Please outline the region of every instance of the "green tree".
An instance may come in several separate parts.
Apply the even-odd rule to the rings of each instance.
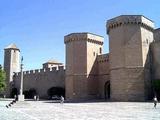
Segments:
[[[51,97],[55,95],[61,97],[59,96],[64,96],[65,98],[65,89],[61,87],[52,87],[48,89],[47,93],[49,97],[50,98],[48,99],[53,98]]]
[[[2,68],[1,64],[0,67],[0,92],[3,92],[6,87],[6,81],[5,83],[6,75],[3,69]]]

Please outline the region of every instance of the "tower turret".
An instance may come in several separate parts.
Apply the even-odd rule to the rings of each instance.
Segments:
[[[101,55],[102,53],[103,37],[90,33],[73,33],[64,37],[66,46],[66,77],[65,82],[66,94],[66,98],[71,100],[80,99],[89,99],[93,97],[97,96],[98,89],[97,86],[98,81],[97,80],[95,77],[96,75],[96,69],[94,69],[95,62],[97,55]]]
[[[20,51],[15,44],[11,44],[5,48],[4,51],[4,69],[6,73],[6,77],[7,87],[6,94],[8,98],[10,95],[12,85],[14,72],[20,72],[20,62],[19,64],[20,56]]]
[[[150,92],[150,88],[151,84],[150,80],[149,52],[149,48],[150,44],[153,40],[153,36],[154,24],[152,21],[145,17],[141,15],[123,15],[116,17],[107,21],[107,32],[109,35],[109,40],[110,62],[110,70],[111,92],[111,99],[113,100],[126,101],[143,101],[147,99],[148,99]]]

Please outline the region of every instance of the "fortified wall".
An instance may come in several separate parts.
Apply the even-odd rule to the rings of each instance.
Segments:
[[[81,100],[96,99],[100,98],[104,99],[109,99],[113,101],[143,101],[147,100],[152,99],[153,95],[153,88],[152,84],[153,80],[160,79],[160,73],[159,75],[160,67],[160,29],[154,29],[154,25],[153,21],[141,15],[122,15],[109,20],[108,20],[106,25],[107,33],[109,37],[109,54],[103,54],[103,37],[95,34],[86,32],[78,33],[73,33],[69,34],[64,37],[64,41],[66,49],[66,70],[61,63],[53,62],[49,62],[43,65],[43,69],[38,70],[24,71],[24,90],[28,90],[32,88],[36,89],[37,92],[41,98],[47,98],[47,90],[52,87],[61,87],[65,88],[65,99],[70,100]],[[4,69],[7,74],[7,93],[10,94],[10,88],[15,87],[19,89],[20,85],[19,58],[20,51],[17,47],[13,44],[5,48],[5,52]],[[13,78],[13,73],[15,74]]]
[[[101,54],[103,55],[98,55],[96,59],[98,71],[97,73],[98,75],[98,79],[99,83],[98,81],[99,87],[98,87],[99,89],[99,94],[101,99],[109,99],[110,97],[110,75],[109,60],[109,54]]]
[[[34,70],[26,71],[23,72],[24,78],[24,86],[23,84],[24,91],[34,88],[37,92],[37,93],[40,97],[41,98],[48,98],[47,94],[47,90],[52,87],[60,87],[64,88],[65,72],[64,66],[59,66],[57,67],[48,68],[38,69]],[[15,73],[14,78],[13,76],[14,83],[14,87],[18,89],[19,91],[20,85],[20,81],[21,73],[19,72],[20,73]]]
[[[66,98],[70,100],[83,100],[92,99],[105,98],[109,98],[110,96],[108,92],[106,92],[109,88],[110,90],[109,77],[109,55],[107,54],[103,54],[103,37],[95,34],[89,33],[73,33],[65,36],[66,52],[66,76],[65,80],[66,82],[65,86],[66,92]]]

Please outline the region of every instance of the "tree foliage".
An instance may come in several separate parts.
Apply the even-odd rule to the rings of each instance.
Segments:
[[[6,75],[3,69],[2,68],[1,64],[0,66],[0,92],[4,91],[4,90],[6,86],[6,81],[5,83]]]
[[[34,98],[35,95],[37,95],[37,93],[36,89],[32,88],[30,89],[29,90],[29,96],[30,98]]]
[[[48,89],[47,93],[50,98],[55,95],[60,97],[61,96],[65,96],[65,89],[61,87],[52,87]]]
[[[31,89],[23,91],[23,95],[24,94],[26,99],[30,99],[34,98],[35,95],[37,95],[37,93],[36,89],[32,88]]]
[[[17,88],[12,88],[11,93],[11,97],[14,98],[16,94],[16,97],[18,95],[18,91]]]

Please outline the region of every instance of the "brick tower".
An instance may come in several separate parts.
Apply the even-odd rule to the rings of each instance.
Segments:
[[[153,36],[154,24],[152,21],[145,17],[140,15],[123,15],[114,18],[107,21],[107,32],[109,36],[109,40],[110,60],[110,70],[111,92],[111,99],[113,100],[124,101],[143,101],[147,99],[149,99],[151,92],[151,86],[150,67],[149,48],[150,44],[153,40]]]
[[[6,95],[8,97],[10,97],[10,94],[12,86],[13,80],[13,76],[14,72],[20,72],[20,62],[19,64],[20,56],[20,51],[16,46],[15,44],[10,44],[9,46],[4,49],[4,69],[6,73],[7,77],[6,75],[7,84]]]
[[[65,83],[66,95],[66,99],[71,100],[84,100],[97,97],[98,91],[98,79],[96,79],[97,71],[96,67],[96,63],[95,63],[97,55],[101,55],[102,53],[103,37],[94,34],[88,33],[73,33],[64,37],[64,39],[66,46],[66,76]]]

